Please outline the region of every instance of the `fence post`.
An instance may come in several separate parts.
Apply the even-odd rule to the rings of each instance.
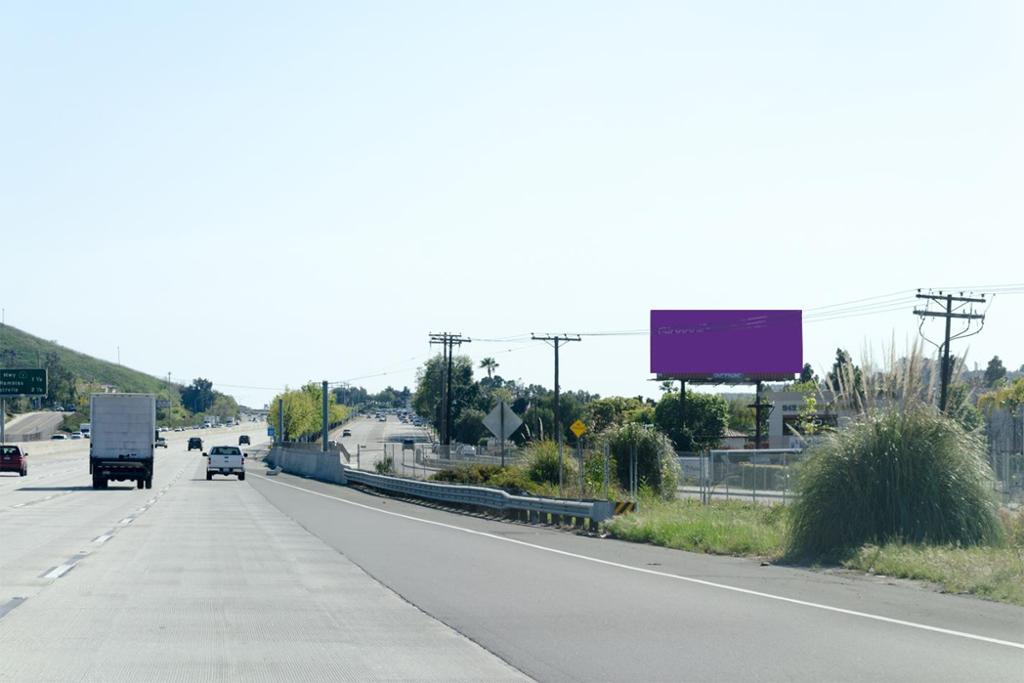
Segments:
[[[604,461],[603,484],[604,497],[606,501],[609,496],[608,490],[609,476],[609,457],[610,447],[609,443],[605,441],[603,450],[604,452]]]
[[[756,503],[757,479],[757,449],[751,454],[752,473],[753,477],[752,490],[752,502]]]

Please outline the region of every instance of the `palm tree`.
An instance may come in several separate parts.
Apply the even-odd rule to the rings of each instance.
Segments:
[[[486,370],[488,379],[492,379],[493,373],[497,368],[499,364],[494,358],[490,357],[486,357],[480,361],[480,367]]]

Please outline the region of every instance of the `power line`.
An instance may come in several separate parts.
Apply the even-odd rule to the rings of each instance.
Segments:
[[[452,417],[452,375],[454,346],[472,342],[470,338],[461,336],[461,334],[443,333],[429,333],[430,344],[442,344],[446,373],[446,377],[442,382],[442,402],[443,412],[441,416],[441,444],[450,449],[451,437],[454,425]]]
[[[921,317],[919,331],[924,339],[934,345],[934,343],[925,337],[922,330],[926,317],[941,317],[945,319],[945,340],[939,347],[942,353],[941,384],[939,409],[946,412],[950,374],[950,345],[953,340],[980,333],[983,328],[985,315],[975,313],[972,306],[968,312],[959,312],[963,307],[975,303],[986,303],[985,297],[964,297],[961,292],[959,297],[939,290],[938,294],[917,294],[915,298],[926,301],[925,310],[915,309],[914,314]],[[962,319],[966,321],[965,329],[956,335],[951,334],[952,319]],[[933,301],[945,307],[939,311],[932,311],[928,308]],[[971,323],[975,320],[981,320],[981,326],[971,334]],[[954,303],[961,304],[954,308]]]
[[[557,446],[559,461],[559,486],[560,496],[563,496],[563,457],[562,453],[563,429],[560,419],[559,357],[559,347],[565,343],[581,341],[581,336],[577,334],[570,335],[566,334],[556,335],[531,335],[532,340],[543,341],[550,344],[554,350],[554,425],[557,437]]]

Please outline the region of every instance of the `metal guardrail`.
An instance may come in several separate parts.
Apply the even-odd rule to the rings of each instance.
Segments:
[[[349,483],[356,483],[383,491],[407,495],[418,498],[456,504],[482,507],[511,512],[519,512],[528,517],[528,521],[536,522],[550,515],[561,517],[573,517],[578,520],[588,519],[595,523],[611,518],[614,513],[614,503],[609,501],[577,501],[512,495],[500,489],[420,481],[370,473],[345,467],[345,476]]]

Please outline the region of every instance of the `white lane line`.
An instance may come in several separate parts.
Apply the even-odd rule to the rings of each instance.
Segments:
[[[133,517],[128,517],[121,520],[120,520],[119,524],[123,525],[127,525],[131,523],[133,521]]]
[[[846,615],[932,632],[1024,650],[1024,643],[1010,641],[893,618],[749,589],[629,565],[561,550],[463,527],[395,512],[383,510],[367,505],[257,475],[266,482],[283,486],[314,495],[379,513],[508,543],[531,548],[545,552],[635,572],[677,580],[719,589]]]
[[[96,544],[102,544],[109,540],[113,537],[113,533],[106,533],[92,540],[92,542]]]
[[[62,576],[72,569],[73,569],[76,563],[67,563],[65,564],[59,565],[51,570],[43,576],[43,578],[50,579],[56,579]]]

